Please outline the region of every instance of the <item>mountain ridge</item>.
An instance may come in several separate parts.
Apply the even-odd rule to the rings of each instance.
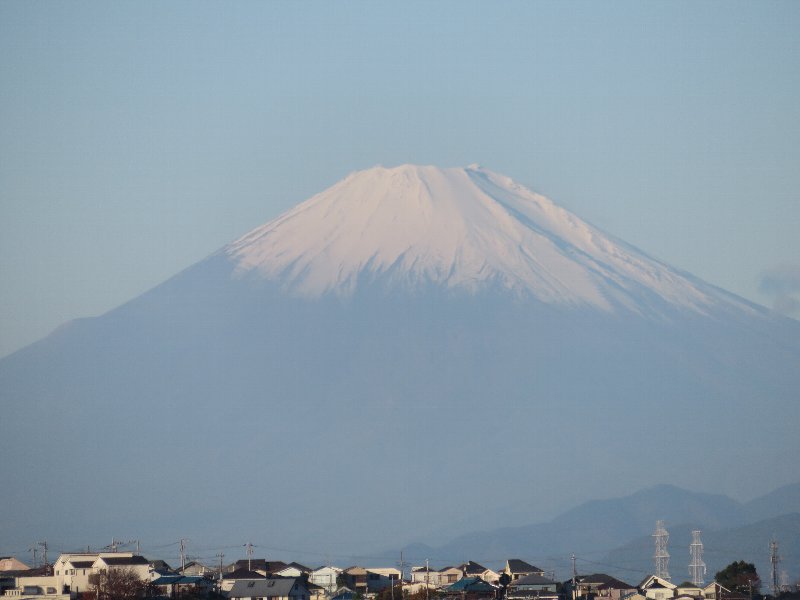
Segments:
[[[800,498],[790,505],[785,502],[786,492],[793,493],[800,487],[800,483],[783,486],[747,502],[738,502],[722,494],[690,491],[671,484],[659,484],[619,497],[600,500],[590,500],[564,512],[549,520],[515,527],[502,527],[487,531],[474,531],[453,537],[449,543],[437,546],[415,543],[404,546],[405,554],[413,559],[426,558],[440,566],[471,557],[478,561],[492,562],[489,558],[519,556],[549,570],[555,568],[566,570],[566,557],[574,552],[582,559],[604,551],[607,555],[599,561],[603,564],[617,566],[608,572],[625,580],[625,568],[636,567],[644,576],[652,564],[652,534],[656,520],[665,520],[671,536],[670,549],[673,555],[673,565],[680,560],[688,564],[688,548],[691,529],[702,529],[708,548],[718,539],[731,539],[740,531],[753,531],[763,538],[762,529],[782,520],[800,524]],[[751,544],[724,545],[724,560],[714,549],[712,566],[719,571],[724,565],[719,561],[745,557],[764,563],[764,557],[753,554]]]

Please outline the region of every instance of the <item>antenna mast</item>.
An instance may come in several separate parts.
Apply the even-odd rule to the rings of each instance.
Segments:
[[[667,581],[671,579],[668,571],[669,555],[667,548],[669,537],[668,531],[665,528],[663,520],[658,520],[656,524],[656,530],[652,535],[655,539],[655,552],[654,556],[656,576]]]
[[[701,530],[692,530],[692,542],[690,545],[690,551],[691,561],[689,565],[689,572],[692,584],[697,587],[702,587],[704,583],[704,578],[706,574],[706,565],[702,559],[703,549],[703,545],[700,538]]]

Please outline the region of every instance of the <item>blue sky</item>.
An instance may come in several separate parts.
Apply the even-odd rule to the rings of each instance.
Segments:
[[[34,341],[69,319],[101,314],[153,286],[245,232],[357,169],[410,162],[451,166],[478,163],[508,175],[655,256],[759,303],[793,309],[800,277],[800,2],[169,2],[6,2],[0,9],[0,356]]]

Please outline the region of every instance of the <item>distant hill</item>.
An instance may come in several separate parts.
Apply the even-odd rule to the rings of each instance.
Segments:
[[[762,590],[766,592],[770,579],[769,543],[772,539],[779,541],[779,553],[782,558],[780,570],[784,570],[796,580],[800,570],[800,513],[792,513],[740,526],[717,530],[703,531],[701,538],[704,545],[703,559],[707,566],[706,582],[713,579],[714,574],[735,560],[743,560],[754,563],[762,580]],[[653,539],[649,536],[642,536],[608,553],[600,562],[604,563],[608,572],[618,577],[631,579],[652,572]],[[692,529],[703,529],[698,523],[686,523],[668,527],[670,532],[669,549],[670,556],[669,571],[673,582],[678,583],[688,579],[689,549]]]
[[[781,487],[765,495],[755,499],[745,505],[744,508],[748,522],[753,522],[783,515],[789,512],[800,511],[800,483],[795,483]],[[787,511],[787,507],[791,507],[791,511]]]
[[[701,529],[708,549],[706,563],[717,571],[736,557],[757,562],[756,546],[765,539],[768,549],[769,527],[778,532],[792,532],[798,515],[789,514],[763,521],[758,515],[800,510],[800,506],[792,492],[800,486],[786,486],[744,505],[722,495],[693,492],[669,485],[660,485],[620,498],[590,501],[560,515],[550,522],[467,533],[438,548],[415,543],[406,547],[406,555],[417,560],[428,558],[439,563],[456,563],[468,558],[496,565],[506,557],[519,557],[565,576],[569,554],[575,552],[581,572],[607,572],[631,583],[652,571],[653,540],[651,536],[657,519],[665,520],[671,536],[669,545],[678,578],[683,581],[692,529]],[[788,551],[786,566],[793,560],[794,551]],[[749,524],[754,517],[759,523]]]

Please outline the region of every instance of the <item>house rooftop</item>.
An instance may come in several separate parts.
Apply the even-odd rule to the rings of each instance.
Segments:
[[[445,588],[445,592],[466,592],[493,591],[497,588],[479,577],[465,577]]]
[[[293,578],[279,579],[241,580],[236,582],[230,591],[228,595],[233,598],[238,597],[256,597],[260,598],[277,597],[288,597],[290,592],[296,584],[297,580]]]
[[[600,587],[616,589],[634,589],[635,586],[630,585],[609,575],[600,573],[590,575],[577,577],[577,583],[590,584],[600,584]]]
[[[528,563],[520,559],[508,559],[507,563],[509,570],[513,573],[520,573],[543,572],[543,570]]]
[[[110,556],[101,556],[100,559],[104,561],[107,565],[112,566],[146,565],[150,564],[148,560],[141,556],[135,555],[133,556],[122,556],[118,557]]]
[[[254,571],[249,570],[246,568],[238,568],[231,572],[223,574],[223,579],[231,579],[235,580],[240,579],[265,579],[265,576],[261,574]]]

